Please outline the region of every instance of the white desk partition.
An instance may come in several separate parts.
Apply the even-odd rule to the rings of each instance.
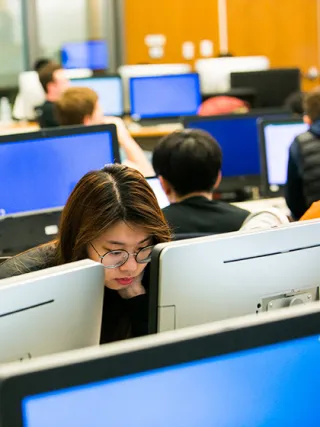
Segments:
[[[232,72],[236,72],[259,71],[269,69],[270,65],[270,62],[268,58],[264,56],[249,56],[247,57],[238,57],[212,58],[200,59],[196,61],[195,66],[196,71],[199,73],[201,81],[201,86],[202,94],[208,95],[209,94],[225,92],[229,91],[231,86],[230,77]]]
[[[258,232],[241,232],[158,245],[155,249],[151,266],[150,311],[150,332],[171,330],[244,315],[269,311],[302,303],[308,303],[319,299],[320,271],[320,220],[302,223],[290,224],[277,229]]]

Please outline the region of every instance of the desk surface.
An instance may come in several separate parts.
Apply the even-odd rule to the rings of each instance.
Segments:
[[[0,125],[0,135],[5,135],[31,132],[39,130],[39,126],[35,123],[23,123],[13,122],[12,124],[4,125]]]
[[[160,138],[169,134],[176,130],[180,129],[180,126],[171,124],[167,125],[151,126],[142,127],[138,125],[129,123],[127,122],[129,130],[133,138]],[[39,126],[35,123],[21,123],[15,122],[8,125],[0,125],[0,135],[4,135],[8,134],[30,132],[39,130]]]

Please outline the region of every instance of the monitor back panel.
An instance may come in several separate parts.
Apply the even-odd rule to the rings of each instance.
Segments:
[[[256,233],[232,233],[227,235],[196,239],[196,240],[163,245],[156,247],[151,267],[151,276],[152,282],[150,298],[150,332],[170,330],[264,311],[268,311],[295,304],[301,301],[306,303],[318,299],[318,293],[320,269],[319,259],[320,253],[319,235],[320,231],[320,222],[312,222]],[[158,317],[154,314],[158,311]]]
[[[292,94],[301,90],[301,70],[296,68],[290,69],[283,68],[285,69],[274,69],[259,71],[254,71],[234,73],[231,74],[231,88],[253,88],[256,92],[256,107],[279,107],[283,106],[287,98]]]
[[[307,307],[288,310],[258,319],[253,317],[239,319],[141,339],[47,358],[0,368],[0,423],[2,427],[86,427],[119,426],[161,427],[165,426],[204,427],[220,426],[273,427],[284,424],[291,427],[316,427],[320,425],[317,390],[320,375],[319,354],[319,303]],[[125,400],[126,410],[122,409]]]
[[[42,244],[44,244],[57,237],[62,208],[58,208],[53,210],[48,210],[38,211],[20,214],[16,214],[0,217],[0,255],[5,256],[12,256]]]
[[[270,62],[268,58],[264,56],[255,56],[249,57],[237,57],[215,58],[210,58],[200,59],[196,61],[195,66],[196,71],[198,72],[201,78],[201,92],[205,95],[228,92],[231,88],[230,76],[232,72],[249,71],[264,70],[270,68]]]
[[[0,364],[14,361],[25,360],[36,357],[95,345],[99,344],[100,337],[104,283],[104,271],[100,264],[87,260],[6,279],[0,281],[0,334],[1,338],[0,355]]]
[[[99,102],[105,116],[121,116],[124,114],[123,91],[122,82],[120,76],[113,76],[111,77],[100,77],[84,79],[74,79],[70,82],[72,87],[86,87],[91,89],[97,93],[99,98]]]

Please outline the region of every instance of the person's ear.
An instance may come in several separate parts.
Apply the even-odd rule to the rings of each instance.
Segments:
[[[90,115],[86,115],[85,117],[84,115],[83,124],[86,126],[90,126],[92,123],[92,117]]]
[[[55,88],[55,83],[52,81],[51,81],[47,83],[47,93],[48,93],[52,92]]]
[[[168,196],[172,193],[173,189],[172,187],[166,179],[161,176],[158,177],[162,188],[167,196]]]
[[[303,118],[304,123],[310,126],[311,126],[312,122],[312,121],[308,115],[304,115]]]
[[[222,174],[221,169],[218,174],[218,176],[214,186],[214,190],[218,189],[219,185],[220,186],[222,178]]]
[[[177,195],[174,189],[170,183],[164,178],[161,176],[159,176],[159,180],[162,187],[170,203],[175,203],[177,200]]]

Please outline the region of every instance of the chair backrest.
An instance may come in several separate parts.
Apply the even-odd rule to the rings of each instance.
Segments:
[[[198,112],[199,116],[207,116],[227,114],[238,113],[245,113],[249,111],[249,105],[244,101],[238,98],[233,97],[229,96],[218,96],[216,97],[212,97],[202,103]]]

